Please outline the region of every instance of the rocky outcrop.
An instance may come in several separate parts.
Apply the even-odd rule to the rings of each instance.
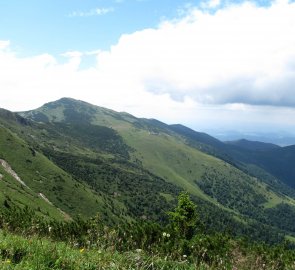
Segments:
[[[49,200],[43,193],[39,193],[38,195],[45,201],[49,204],[52,205],[53,205]]]
[[[21,179],[17,174],[5,160],[1,159],[0,160],[0,165],[2,165],[2,166],[7,173],[8,173],[17,181],[22,185],[28,188],[28,187]]]

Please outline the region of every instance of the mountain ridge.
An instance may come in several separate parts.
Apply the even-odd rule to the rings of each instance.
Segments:
[[[227,144],[233,145],[250,150],[269,150],[277,148],[279,148],[281,147],[275,144],[256,141],[252,141],[244,139],[239,139],[241,140],[229,141],[224,142]]]
[[[251,157],[249,150],[226,144],[204,133],[199,133],[181,125],[168,125],[155,119],[137,118],[127,113],[121,113],[72,99],[64,98],[54,102],[50,102],[35,110],[15,114],[10,112],[10,117],[4,117],[9,112],[0,112],[0,123],[4,129],[9,129],[39,153],[70,177],[73,184],[84,189],[85,199],[88,195],[98,202],[96,210],[109,222],[115,222],[122,218],[128,220],[139,219],[163,220],[164,212],[173,206],[177,194],[182,190],[187,190],[198,204],[200,209],[200,214],[207,225],[225,229],[231,227],[234,232],[238,234],[237,227],[242,226],[244,231],[255,231],[264,224],[272,232],[293,235],[295,230],[289,221],[293,216],[294,197],[279,180],[270,175],[268,179],[264,179],[267,173],[259,166],[259,173],[255,173],[253,168],[241,158],[245,155]],[[48,190],[46,196],[65,212],[76,213],[63,203],[55,199],[55,190]],[[279,216],[286,208],[291,217],[284,217],[285,221],[281,224],[271,216],[274,210]],[[72,206],[78,203],[72,200]],[[272,238],[268,235],[265,239]],[[18,166],[12,162],[12,166]]]

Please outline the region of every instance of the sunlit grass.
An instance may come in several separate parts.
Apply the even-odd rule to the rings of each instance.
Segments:
[[[61,242],[53,242],[47,239],[35,237],[27,238],[0,232],[0,268],[4,270],[14,269],[21,270],[69,269],[73,270],[100,269],[176,269],[196,269],[195,265],[190,263],[185,260],[181,261],[174,261],[168,258],[162,258],[157,255],[147,255],[141,250],[136,250],[129,252],[120,253],[112,250],[112,247],[102,250],[97,249],[75,248]],[[210,269],[208,266],[204,265],[199,269]]]

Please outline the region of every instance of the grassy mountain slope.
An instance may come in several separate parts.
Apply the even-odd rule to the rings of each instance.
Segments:
[[[1,178],[0,183],[0,187],[1,191],[0,196],[0,205],[1,205],[7,208],[14,207],[14,206],[23,207],[28,206],[39,214],[39,215],[46,216],[56,219],[63,219],[64,215],[53,206],[44,200],[41,196],[30,189],[21,185],[11,175],[5,171],[1,165],[0,170]]]
[[[233,165],[246,173],[258,178],[268,184],[275,191],[295,198],[295,190],[289,187],[292,187],[294,171],[292,164],[292,155],[294,155],[295,151],[292,151],[292,147],[280,147],[272,144],[268,144],[260,142],[255,142],[243,140],[233,143],[224,143],[206,134],[200,133],[181,125],[172,125],[170,128],[186,139],[187,144],[204,152],[217,157]]]
[[[241,163],[235,156],[244,154],[246,150],[241,151],[235,146],[229,146],[203,133],[196,133],[182,126],[170,126],[155,120],[139,119],[125,113],[119,113],[80,101],[65,98],[55,102],[49,103],[36,110],[21,113],[22,116],[35,121],[34,138],[25,137],[39,146],[41,151],[57,165],[75,178],[88,184],[102,196],[106,194],[109,199],[109,205],[117,215],[150,218],[160,217],[163,210],[168,209],[177,193],[182,189],[187,190],[199,200],[202,209],[205,213],[210,205],[212,212],[217,213],[219,209],[229,219],[248,224],[268,224],[291,234],[295,232],[291,221],[295,216],[292,212],[295,204],[293,199],[277,191],[266,182],[249,175],[239,169],[234,162]],[[273,210],[278,216],[282,209],[289,209],[290,216],[285,216],[282,224],[272,219]],[[119,208],[112,205],[115,198],[119,203]]]
[[[54,196],[50,200],[55,201],[65,212],[72,214],[80,214],[84,216],[94,215],[98,211],[109,223],[124,218],[128,220],[139,217],[153,219],[160,219],[164,216],[164,212],[170,209],[173,205],[172,199],[181,191],[176,186],[172,185],[138,165],[128,162],[129,147],[123,143],[122,139],[117,132],[108,127],[91,125],[85,121],[80,125],[70,120],[65,126],[61,123],[51,123],[41,124],[27,120],[26,125],[21,125],[12,115],[9,122],[2,120],[4,125],[12,130],[29,143],[29,148],[35,147],[43,158],[61,172],[72,181],[68,188],[65,182],[57,184],[54,180],[49,188],[49,183],[39,182],[37,187],[35,182],[27,184],[34,187],[47,190],[46,197]],[[66,202],[72,201],[78,209],[62,204]],[[44,172],[45,179],[50,176],[49,172]],[[12,164],[18,163],[18,160],[10,160]],[[6,159],[12,158],[8,154],[4,154]],[[16,169],[19,173],[23,164]],[[55,192],[59,192],[57,202]],[[72,194],[71,198],[67,198],[67,194]],[[79,194],[74,194],[76,188]],[[18,156],[24,156],[23,152]]]
[[[25,183],[30,188],[22,187],[19,183],[17,191],[23,195],[25,191],[27,196],[19,196],[15,193],[15,200],[20,200],[21,197],[33,198],[23,205],[35,206],[33,203],[36,202],[36,206],[43,207],[45,205],[53,211],[55,216],[60,214],[56,213],[57,207],[71,215],[81,214],[86,216],[90,216],[94,215],[101,210],[102,201],[100,197],[83,184],[78,182],[70,175],[58,167],[44,156],[43,154],[33,148],[26,142],[13,133],[2,126],[0,129],[0,158],[6,161]],[[41,200],[40,194],[38,201],[36,198],[40,192],[54,205],[52,206],[48,203],[44,204],[45,200]],[[4,172],[1,167],[5,180],[9,181],[12,189],[12,182],[17,182]],[[5,189],[2,194],[2,198],[5,193],[10,193],[9,189]]]
[[[266,217],[260,218],[265,215],[265,208],[271,208],[280,209],[282,203],[288,205],[293,209],[295,205],[294,199],[285,196],[279,193],[273,192],[266,183],[248,175],[230,164],[217,158],[199,151],[186,144],[179,138],[160,131],[156,132],[151,132],[147,130],[141,130],[137,131],[130,129],[125,129],[121,133],[129,145],[136,150],[133,154],[136,160],[140,160],[144,167],[168,181],[177,185],[202,199],[213,203],[229,211],[235,216],[240,217],[240,214],[247,217],[262,220],[266,223],[281,227],[278,222],[272,223],[271,218],[267,211]],[[292,231],[295,228],[291,225],[288,230]],[[294,218],[294,213],[289,216]],[[291,222],[291,217],[288,222]]]
[[[216,167],[217,171],[225,166],[225,163],[209,155],[203,153],[187,145],[181,137],[169,130],[169,126],[154,120],[137,119],[127,114],[120,114],[113,111],[93,106],[86,103],[69,99],[63,99],[56,102],[50,103],[36,111],[26,112],[24,115],[37,121],[41,119],[47,119],[54,122],[55,128],[60,128],[61,133],[69,136],[73,139],[80,141],[86,147],[90,147],[98,151],[110,153],[119,156],[124,156],[121,146],[131,153],[131,161],[138,162],[145,168],[169,182],[175,183],[181,187],[190,191],[191,193],[211,201],[213,200],[202,192],[196,183],[207,170],[207,168]],[[103,140],[103,136],[107,131],[103,129],[108,129],[108,133],[113,132],[116,138],[113,143],[117,152],[104,148],[110,142]],[[218,140],[211,139],[208,135],[202,134],[203,138],[210,139],[218,144]],[[229,166],[225,168],[234,169]],[[126,158],[129,155],[125,153]],[[105,136],[108,138],[109,134]]]

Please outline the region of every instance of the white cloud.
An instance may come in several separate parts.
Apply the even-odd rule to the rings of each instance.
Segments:
[[[201,3],[201,7],[203,8],[207,8],[211,9],[218,8],[216,7],[220,6],[221,2],[221,0],[208,0],[210,1],[203,2]]]
[[[74,11],[69,14],[68,17],[88,17],[104,15],[114,11],[114,8],[110,7],[111,8],[98,8],[92,9],[88,11]]]
[[[160,93],[168,93],[178,98],[188,95],[197,101],[203,103],[227,103],[236,102],[254,104],[287,105],[295,106],[295,97],[290,97],[294,78],[294,74],[295,52],[295,4],[280,1],[269,7],[259,7],[248,2],[241,5],[233,5],[222,9],[213,14],[194,9],[187,17],[176,22],[165,22],[159,28],[142,31],[122,38],[119,43],[112,51],[109,61],[118,62],[120,57],[129,57],[129,68],[145,70],[142,75],[147,90]]]
[[[3,50],[9,47],[10,43],[11,42],[7,40],[3,41],[0,40],[0,50]]]
[[[255,124],[262,127],[261,123],[281,123],[287,126],[294,125],[295,99],[294,91],[295,77],[295,4],[284,1],[278,1],[267,7],[259,7],[249,2],[237,5],[228,5],[212,13],[193,7],[188,15],[180,19],[164,22],[155,29],[146,29],[127,35],[123,35],[118,42],[107,51],[82,52],[68,52],[62,55],[67,58],[66,63],[60,64],[55,57],[46,54],[28,58],[20,58],[9,50],[9,43],[0,41],[0,106],[15,110],[31,109],[51,100],[67,96],[84,100],[99,105],[122,111],[127,111],[138,116],[155,117],[171,123],[180,122],[190,125],[198,129],[205,126],[220,125]],[[81,70],[79,66],[84,56],[91,57],[97,57],[97,66]]]

